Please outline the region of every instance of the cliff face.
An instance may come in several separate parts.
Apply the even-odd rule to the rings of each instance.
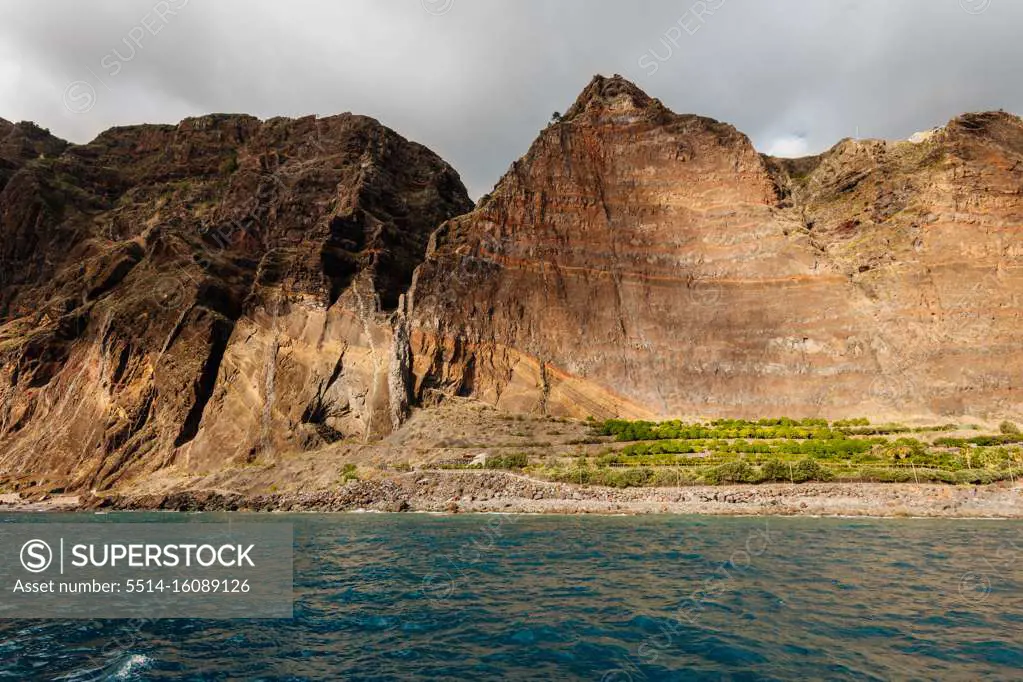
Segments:
[[[435,155],[362,116],[259,120],[244,116],[207,116],[172,126],[142,126],[109,130],[87,146],[70,146],[29,123],[0,125],[0,477],[81,490],[129,482],[170,465],[195,474],[272,459],[279,454],[380,438],[401,423],[410,404],[448,395],[471,396],[511,411],[583,416],[686,417],[865,416],[877,419],[1020,416],[1019,370],[1023,365],[1023,121],[1003,113],[970,114],[907,142],[845,141],[818,157],[779,160],[759,155],[742,133],[710,119],[673,113],[621,78],[595,78],[561,121],[552,123],[474,211],[457,174]]]
[[[427,260],[418,270],[407,301],[417,395],[440,391],[478,397],[512,410],[582,415],[677,416],[870,416],[878,418],[955,415],[1002,416],[1021,412],[1019,369],[1023,364],[1020,293],[1023,289],[1023,127],[1018,117],[999,113],[967,115],[913,142],[844,141],[818,158],[791,160],[763,158],[735,128],[704,118],[675,115],[622,78],[596,78],[562,120],[551,125],[473,212],[445,223],[433,237]]]
[[[14,124],[0,117],[0,191],[13,174],[28,162],[41,157],[58,155],[67,147],[67,143],[53,136],[48,132],[29,122]]]
[[[172,126],[142,126],[109,130],[89,145],[71,147],[32,128],[0,122],[0,249],[6,279],[0,299],[0,464],[7,475],[61,483],[71,488],[104,488],[175,462],[195,471],[240,464],[280,451],[315,448],[342,438],[362,439],[389,431],[406,404],[405,384],[394,380],[393,312],[423,256],[430,232],[441,222],[472,207],[457,174],[437,156],[367,118],[347,114],[329,118],[259,120],[243,116],[207,116]]]

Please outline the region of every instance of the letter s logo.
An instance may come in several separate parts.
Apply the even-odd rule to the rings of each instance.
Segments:
[[[26,542],[22,547],[20,555],[21,563],[26,570],[32,573],[40,573],[46,570],[52,562],[52,550],[46,542],[37,539]]]

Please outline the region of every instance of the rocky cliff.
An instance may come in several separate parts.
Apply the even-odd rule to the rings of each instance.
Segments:
[[[1023,242],[1023,124],[1018,117],[1000,113],[965,115],[943,128],[904,142],[846,140],[818,157],[793,160],[765,158],[734,127],[696,116],[676,115],[622,78],[597,77],[560,121],[553,122],[473,213],[445,223],[432,238],[427,262],[418,269],[407,304],[417,395],[436,390],[474,396],[511,410],[575,415],[686,416],[865,416],[879,418],[1018,415],[1021,411]]]
[[[0,299],[0,467],[5,476],[59,482],[73,489],[104,488],[177,462],[189,471],[244,464],[280,451],[313,449],[343,438],[362,439],[389,432],[408,404],[391,318],[436,225],[472,207],[458,175],[437,156],[367,118],[347,114],[330,118],[272,119],[219,115],[186,120],[176,126],[141,126],[109,130],[87,146],[69,146],[31,125],[0,122],[0,252],[5,280]]]
[[[74,489],[107,488],[174,466],[187,475],[263,463],[286,454],[378,439],[400,425],[411,403],[428,407],[443,396],[468,396],[513,412],[574,416],[739,417],[1003,418],[1022,414],[1023,121],[1005,113],[969,114],[906,142],[845,140],[816,158],[776,159],[763,156],[733,127],[703,117],[675,114],[622,78],[595,78],[561,120],[554,121],[474,210],[456,173],[435,155],[362,116],[259,120],[244,116],[207,116],[173,125],[111,129],[86,146],[70,146],[31,124],[0,124],[0,477]],[[394,441],[407,449],[419,436],[405,431]]]

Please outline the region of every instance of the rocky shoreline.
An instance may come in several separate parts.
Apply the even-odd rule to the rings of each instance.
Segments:
[[[70,496],[30,501],[7,495],[0,502],[0,511],[144,511],[349,512],[359,510],[389,512],[504,513],[547,514],[656,514],[985,518],[1023,518],[1023,487],[1004,485],[973,487],[920,484],[821,483],[701,487],[616,489],[545,482],[507,473],[453,471],[449,472],[416,472],[376,481],[353,481],[333,490],[290,493],[254,494],[224,490],[191,490],[158,494],[121,494],[75,498]]]

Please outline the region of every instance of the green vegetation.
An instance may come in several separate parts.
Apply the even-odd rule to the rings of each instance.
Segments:
[[[851,439],[839,437],[834,439],[824,440],[800,439],[780,439],[751,442],[744,439],[726,440],[686,440],[666,441],[629,445],[619,452],[625,457],[651,455],[670,453],[721,453],[775,455],[810,455],[822,458],[846,457],[870,451],[881,439]]]
[[[941,438],[934,441],[934,445],[942,447],[966,447],[971,445],[985,447],[1023,443],[1023,436],[1019,435],[985,435],[967,439],[957,438]]]
[[[231,175],[237,171],[239,167],[239,165],[236,153],[233,153],[220,164],[219,171],[220,175],[225,176]]]
[[[889,435],[905,433],[925,433],[930,432],[953,431],[959,427],[955,424],[947,424],[939,426],[918,427],[912,428],[897,424],[869,425],[859,425],[839,427],[837,421],[834,426],[840,430],[843,434],[848,436],[863,435]]]
[[[578,452],[567,467],[560,461],[529,469],[550,480],[617,487],[662,486],[702,484],[838,481],[906,482],[962,484],[979,484],[1014,479],[1023,473],[1023,435],[1008,421],[1000,427],[1001,433],[962,438],[934,438],[934,434],[959,430],[956,424],[920,427],[891,424],[872,425],[866,418],[830,422],[820,419],[778,419],[752,421],[723,419],[705,423],[632,421],[617,419],[591,423],[595,441],[612,438],[625,447],[611,448],[594,457]],[[972,425],[962,429],[980,430]]]
[[[559,468],[541,469],[537,472],[544,478],[557,482],[572,483],[620,488],[665,485],[669,484],[662,471],[647,469],[614,469],[603,467],[591,467],[583,464],[572,468]],[[670,484],[675,484],[673,478]]]
[[[834,479],[834,474],[812,459],[805,459],[794,463],[771,460],[758,467],[754,466],[743,460],[721,465],[713,469],[706,475],[707,484],[784,482],[801,483],[813,481],[828,481]]]
[[[688,424],[677,420],[658,423],[643,421],[607,420],[598,426],[598,434],[612,437],[621,442],[661,440],[726,439],[738,438],[751,439],[802,438],[824,439],[841,437],[842,433],[830,429],[827,421],[812,419],[799,421],[788,419],[772,419],[753,422],[734,420],[717,420],[708,425]]]
[[[740,460],[713,466],[685,467],[676,469],[635,467],[627,468],[592,467],[584,464],[571,468],[558,468],[542,469],[536,472],[546,478],[559,482],[620,488],[658,486],[665,487],[680,485],[715,485],[735,483],[756,484],[774,482],[788,482],[829,481],[836,477],[814,460],[805,460],[793,463],[786,463],[775,460],[756,466]]]
[[[359,477],[357,473],[357,465],[348,463],[350,464],[345,464],[340,473],[340,477],[339,481],[342,486],[350,481],[358,481]]]
[[[523,452],[505,455],[489,456],[482,468],[489,469],[522,470],[528,466],[528,454]]]
[[[580,447],[565,453],[534,451],[495,455],[469,462],[469,457],[437,466],[452,469],[488,469],[522,471],[551,481],[621,488],[702,485],[825,482],[830,481],[903,483],[907,482],[973,485],[1015,480],[1023,475],[1023,435],[1014,423],[1003,423],[997,432],[966,437],[941,435],[954,431],[983,431],[978,426],[949,424],[915,427],[898,424],[871,424],[867,419],[850,419],[831,422],[821,419],[763,419],[755,421],[723,419],[701,423],[634,421],[619,419],[601,421],[586,419],[592,435],[564,443]],[[599,444],[607,446],[599,453],[581,446]],[[508,443],[505,447],[532,447],[533,443]]]
[[[611,436],[620,442],[685,439],[806,439],[823,440],[862,435],[889,435],[905,433],[922,433],[957,430],[957,424],[911,428],[900,424],[871,425],[867,419],[842,420],[830,423],[822,419],[810,419],[798,420],[779,418],[754,421],[736,420],[718,420],[705,424],[687,424],[677,420],[657,423],[644,421],[608,420],[597,425],[596,433],[602,436]]]
[[[443,463],[436,466],[442,469],[476,469],[499,470],[521,470],[526,468],[529,464],[529,457],[528,453],[523,452],[499,455],[488,455],[483,462],[476,463],[466,460]]]

